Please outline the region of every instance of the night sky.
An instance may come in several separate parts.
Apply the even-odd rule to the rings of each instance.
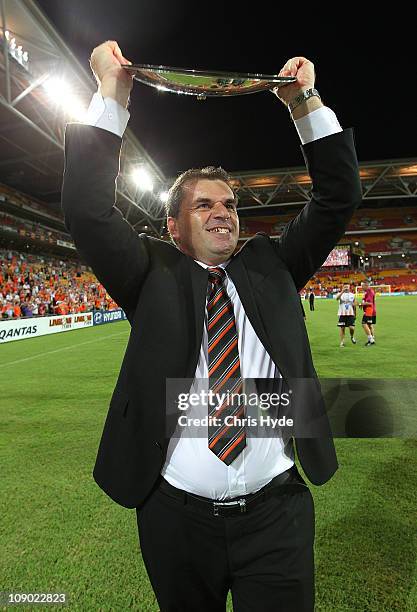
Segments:
[[[416,104],[416,68],[411,15],[386,11],[382,19],[378,12],[366,21],[354,4],[334,3],[333,9],[308,11],[296,3],[256,2],[252,4],[208,2],[130,0],[72,0],[68,2],[53,0],[37,0],[39,4],[83,65],[89,70],[88,59],[93,48],[108,38],[117,40],[125,56],[135,63],[148,63],[192,68],[277,73],[288,58],[301,54],[315,63],[317,77],[316,84],[324,102],[336,112],[342,127],[354,127],[359,160],[364,162],[417,156]],[[240,97],[208,99],[202,103],[191,97],[164,93],[135,82],[131,98],[129,126],[168,178],[188,168],[210,164],[221,165],[229,171],[277,168],[303,165],[298,137],[287,110],[272,93],[266,92]]]

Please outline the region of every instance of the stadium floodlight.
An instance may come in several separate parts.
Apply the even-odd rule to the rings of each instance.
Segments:
[[[44,89],[48,94],[51,99],[59,103],[61,100],[66,98],[66,96],[70,94],[70,91],[68,83],[64,81],[64,79],[58,77],[50,76],[43,84]]]
[[[22,45],[18,45],[14,36],[12,37],[9,30],[4,30],[4,37],[9,54],[12,58],[27,70],[28,68],[27,64],[29,59],[29,53],[23,49]]]
[[[140,167],[135,169],[132,173],[132,177],[137,186],[143,191],[153,191],[153,182],[151,177],[148,171],[144,167]]]
[[[168,199],[169,195],[169,192],[167,191],[165,191],[160,193],[159,197],[161,201],[161,202],[166,203]]]
[[[11,37],[10,31],[5,30],[3,35],[9,55],[23,67],[28,71],[28,62],[29,56],[28,52],[23,49],[22,45],[18,44],[15,37]]]
[[[86,108],[76,96],[72,93],[70,84],[62,78],[54,76],[51,76],[42,84],[49,97],[56,106],[61,107],[66,114],[79,121],[83,121],[86,113]]]

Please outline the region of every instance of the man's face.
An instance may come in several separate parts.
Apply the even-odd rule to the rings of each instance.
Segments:
[[[202,179],[188,182],[183,186],[184,196],[177,219],[169,216],[168,221],[168,229],[180,250],[197,260],[210,265],[217,265],[226,261],[231,257],[237,245],[239,233],[239,221],[236,209],[236,200],[233,192],[227,184],[221,180]]]
[[[343,288],[344,291],[349,292],[350,288],[350,285],[349,284],[345,284]]]

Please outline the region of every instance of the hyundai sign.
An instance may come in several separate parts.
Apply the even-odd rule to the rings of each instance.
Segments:
[[[114,310],[108,311],[103,310],[99,310],[94,312],[93,317],[93,325],[100,325],[119,321],[123,320],[127,320],[126,315],[122,309],[118,309]]]

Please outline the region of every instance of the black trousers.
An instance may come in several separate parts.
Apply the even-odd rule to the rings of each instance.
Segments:
[[[163,492],[156,486],[143,505],[136,510],[141,551],[145,566],[159,605],[160,612],[225,612],[228,591],[231,590],[234,612],[312,612],[314,608],[314,563],[313,548],[315,527],[313,499],[308,488],[302,488],[300,492],[292,492],[270,497],[247,513],[225,517],[202,514],[199,510],[185,503],[185,496],[178,498]],[[179,489],[171,488],[178,495]]]

